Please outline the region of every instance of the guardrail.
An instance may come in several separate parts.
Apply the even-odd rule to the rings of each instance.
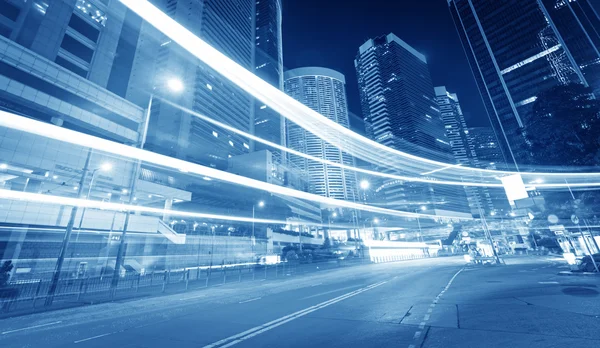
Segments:
[[[9,317],[14,315],[103,302],[126,297],[138,297],[169,292],[173,293],[231,283],[275,279],[353,265],[369,261],[359,258],[344,260],[330,260],[322,262],[305,263],[293,262],[283,262],[267,265],[263,265],[256,263],[242,263],[192,267],[152,272],[144,274],[127,274],[119,279],[115,294],[112,298],[110,289],[113,276],[104,276],[80,278],[61,279],[57,288],[52,305],[48,307],[44,305],[50,285],[50,280],[29,280],[25,282],[10,283],[10,287],[0,290],[0,316]]]

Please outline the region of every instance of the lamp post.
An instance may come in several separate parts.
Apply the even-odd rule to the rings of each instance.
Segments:
[[[126,213],[121,238],[116,257],[115,267],[111,284],[110,295],[111,299],[115,295],[120,274],[120,268],[123,261],[123,255],[125,247],[125,238],[127,231],[131,213],[128,209]],[[139,148],[143,149],[146,142],[149,125],[151,114],[151,109],[154,97],[154,92],[152,92],[149,99],[139,144]],[[130,195],[128,200],[128,204],[132,204],[135,199],[136,188],[139,174],[142,162],[139,159],[136,163],[132,177]],[[175,78],[166,79],[166,86],[171,92],[180,93],[184,88],[183,82],[179,79]]]
[[[254,252],[255,236],[255,212],[256,204],[253,204],[252,209],[252,227],[251,244],[252,252]],[[260,208],[264,207],[265,203],[265,202],[261,200],[261,201],[258,202],[258,207]]]
[[[76,215],[78,210],[78,206],[73,206],[71,212],[67,225],[57,260],[48,292],[46,298],[45,303],[46,307],[52,305],[54,297],[58,284],[67,249],[74,225]],[[87,174],[92,152],[90,148],[87,155],[78,187],[77,197],[81,197],[83,191],[83,187]]]
[[[378,218],[374,218],[370,220],[372,230],[374,235],[375,235],[376,227],[379,223],[379,219]],[[378,239],[380,238],[379,235],[378,231],[376,234],[377,234]]]
[[[422,232],[419,215],[416,216],[416,217],[418,225],[420,241],[423,242],[424,242],[423,235],[422,237]],[[415,213],[419,214],[419,210],[422,211],[428,210],[426,206],[422,206],[418,209],[415,209]]]
[[[100,171],[110,172],[112,169],[112,164],[107,162],[102,164],[99,168],[97,168],[92,171],[92,175],[87,194],[84,199],[90,199],[91,192],[98,173]],[[84,217],[86,210],[85,206],[82,210],[82,215],[81,213],[80,221],[78,226],[78,230],[81,230]],[[80,234],[77,234],[77,240],[79,235]]]

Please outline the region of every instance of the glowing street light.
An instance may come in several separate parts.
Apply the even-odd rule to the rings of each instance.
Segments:
[[[256,205],[258,205],[259,208],[261,208],[265,206],[265,202],[262,200],[257,203],[257,204],[253,205],[252,210],[252,231],[251,242],[252,252],[254,252],[255,236],[255,209]]]
[[[366,190],[370,187],[370,185],[369,181],[365,180],[362,180],[360,183],[360,185],[361,189]]]
[[[423,206],[420,207],[421,212],[422,211],[426,211],[427,209],[427,207],[423,205]]]
[[[333,212],[332,217],[335,217],[333,218],[337,217],[337,212]]]
[[[167,82],[167,86],[171,91],[175,92],[179,92],[183,91],[184,87],[184,85],[182,81],[180,79],[176,78],[170,78]]]
[[[379,219],[378,218],[374,218],[373,221],[374,224],[379,224]]]

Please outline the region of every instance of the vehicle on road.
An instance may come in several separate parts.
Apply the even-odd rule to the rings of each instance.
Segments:
[[[600,253],[595,253],[597,254],[589,255],[585,256],[578,261],[577,265],[579,270],[585,272],[596,272],[596,269],[594,265],[594,262],[592,262],[592,256],[597,266],[600,267]]]

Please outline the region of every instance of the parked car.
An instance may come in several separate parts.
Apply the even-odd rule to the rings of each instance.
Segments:
[[[578,268],[580,271],[587,272],[594,272],[596,271],[591,257],[593,256],[594,260],[596,264],[600,269],[600,253],[597,253],[590,256],[590,255],[585,256],[579,260],[578,264]]]

